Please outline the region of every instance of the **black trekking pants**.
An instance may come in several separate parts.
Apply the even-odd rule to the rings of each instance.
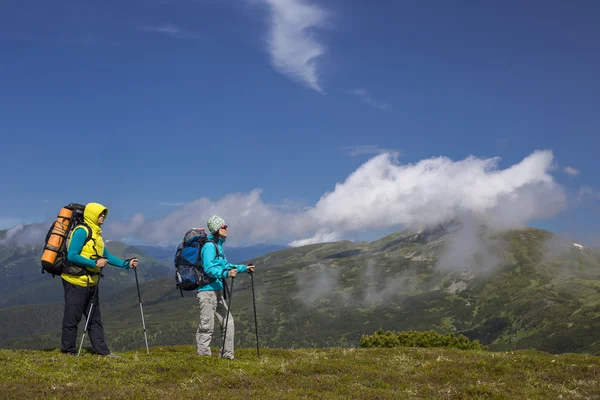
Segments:
[[[98,285],[87,287],[83,287],[72,284],[63,279],[62,280],[64,291],[65,303],[62,326],[62,336],[61,351],[65,353],[76,354],[76,343],[78,326],[83,315],[89,318],[88,329],[89,338],[94,352],[99,354],[106,355],[111,353],[105,342],[98,297],[95,297]],[[94,301],[92,315],[88,317],[89,308],[92,301]]]

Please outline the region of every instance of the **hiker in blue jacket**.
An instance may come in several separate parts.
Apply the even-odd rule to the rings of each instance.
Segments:
[[[228,309],[223,294],[224,287],[222,282],[229,277],[235,277],[237,273],[253,273],[255,266],[251,265],[232,264],[227,261],[222,246],[227,237],[228,226],[222,218],[215,215],[210,218],[207,223],[210,234],[207,241],[202,248],[201,253],[202,264],[205,274],[211,278],[211,282],[198,288],[197,299],[200,311],[199,316],[199,323],[196,334],[197,354],[201,356],[211,356],[210,344],[214,330],[214,317],[216,316],[220,326],[222,336],[225,329]],[[220,352],[223,358],[234,360],[234,325],[233,318],[230,312],[228,319],[224,349]]]

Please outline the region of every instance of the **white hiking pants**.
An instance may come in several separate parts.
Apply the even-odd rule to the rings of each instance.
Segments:
[[[199,308],[199,323],[196,334],[197,354],[201,356],[211,356],[210,344],[214,330],[214,321],[215,315],[220,325],[221,337],[223,337],[225,325],[225,321],[227,318],[227,305],[223,295],[222,291],[199,291],[197,294],[197,300]],[[230,312],[228,319],[227,337],[225,341],[225,350],[223,356],[225,358],[233,359],[234,353],[234,326],[233,317]]]

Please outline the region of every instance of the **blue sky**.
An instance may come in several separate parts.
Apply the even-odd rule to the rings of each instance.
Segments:
[[[63,1],[45,2],[24,0],[0,4],[0,131],[4,139],[0,151],[4,172],[0,179],[0,227],[52,220],[64,203],[99,201],[111,209],[107,227],[113,236],[155,243],[179,239],[187,226],[203,226],[211,213],[224,214],[240,242],[254,236],[266,241],[353,237],[391,230],[439,210],[442,198],[455,199],[443,207],[497,215],[498,207],[460,200],[471,186],[494,192],[467,195],[482,199],[513,197],[509,205],[519,210],[517,221],[587,238],[597,238],[600,215],[600,186],[598,152],[600,125],[600,3],[583,1],[576,6],[557,1],[501,2],[491,5],[478,2],[385,1],[215,0]],[[427,158],[448,157],[434,167],[443,183],[463,175],[464,187],[451,182],[453,196],[414,185],[432,197],[431,208],[413,204],[419,200],[408,181]],[[520,186],[502,180],[502,190],[491,175],[467,172],[485,167],[460,161],[472,156],[482,159],[498,158],[497,171],[517,165],[537,150],[551,151],[551,158],[538,158],[539,169],[520,166],[515,176],[531,176]],[[362,175],[358,184],[335,188],[362,167],[376,175],[379,169],[393,168],[373,191],[371,177]],[[552,177],[554,187],[529,193],[546,176]],[[548,195],[564,196],[563,206],[547,206]],[[326,193],[334,194],[335,205],[316,206]],[[374,157],[387,150],[393,155],[382,164]],[[372,200],[357,204],[346,199],[366,199],[375,192]],[[373,212],[385,207],[391,215]],[[298,229],[285,226],[295,220]]]

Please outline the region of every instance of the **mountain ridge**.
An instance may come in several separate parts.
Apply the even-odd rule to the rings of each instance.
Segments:
[[[462,333],[497,350],[535,348],[546,351],[600,353],[600,343],[596,334],[600,326],[600,257],[580,251],[571,245],[549,252],[557,237],[549,231],[528,228],[492,235],[483,242],[490,246],[480,253],[498,261],[498,265],[481,270],[473,269],[477,262],[462,268],[444,268],[437,264],[444,252],[457,243],[452,233],[426,241],[415,232],[400,231],[371,242],[339,241],[278,250],[251,260],[258,266],[255,281],[257,314],[263,344],[270,347],[307,347],[356,346],[361,335],[371,333],[380,328],[394,330],[431,330]],[[156,345],[193,344],[196,319],[194,293],[185,293],[182,299],[171,276],[142,282],[140,286],[150,341]],[[116,349],[127,349],[141,334],[137,291],[125,289],[103,297],[103,312],[108,339]],[[55,316],[47,331],[39,332],[17,316],[25,310],[0,309],[0,319],[20,322],[23,326],[10,339],[0,333],[0,345],[8,348],[52,346],[59,336],[61,301],[52,306],[46,304],[28,306],[30,311]],[[236,324],[236,346],[253,346],[253,315],[250,278],[242,273],[235,281],[232,299],[232,309]]]

